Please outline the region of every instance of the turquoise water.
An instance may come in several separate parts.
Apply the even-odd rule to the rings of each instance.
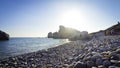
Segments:
[[[8,41],[0,41],[0,59],[8,57],[22,54],[36,51],[44,49],[46,49],[57,46],[61,44],[63,44],[67,42],[67,40],[65,39],[59,39],[45,38],[10,38],[10,40]]]

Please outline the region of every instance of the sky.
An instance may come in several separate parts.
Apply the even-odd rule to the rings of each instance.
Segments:
[[[101,30],[107,29],[109,27],[115,24],[117,24],[118,21],[120,21],[120,0],[0,0],[0,30],[4,31],[10,35],[10,37],[46,37],[49,31],[50,32],[54,32],[58,31],[59,27],[59,25],[63,25],[67,27],[70,27],[76,29],[80,31],[88,31],[89,33],[94,32]]]

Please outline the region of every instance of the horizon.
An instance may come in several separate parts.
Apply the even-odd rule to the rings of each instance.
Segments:
[[[4,31],[10,35],[10,37],[47,37],[48,32],[54,32],[58,31],[59,27],[59,25],[64,25],[62,26],[73,28],[80,31],[87,31],[90,33],[95,32],[100,30],[104,30],[116,24],[120,19],[120,13],[119,15],[120,9],[120,0],[81,0],[1,0],[0,3],[0,30]]]

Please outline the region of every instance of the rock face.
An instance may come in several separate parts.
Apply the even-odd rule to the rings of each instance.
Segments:
[[[6,33],[2,31],[0,31],[0,40],[9,40],[9,35]]]

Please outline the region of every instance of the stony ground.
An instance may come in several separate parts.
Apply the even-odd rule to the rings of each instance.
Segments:
[[[47,50],[43,50],[31,53],[21,55],[13,57],[11,57],[0,60],[0,68],[120,68],[120,36],[102,36],[104,37],[94,38],[88,41],[76,41],[72,42],[62,45],[61,45],[57,47],[51,48]]]

